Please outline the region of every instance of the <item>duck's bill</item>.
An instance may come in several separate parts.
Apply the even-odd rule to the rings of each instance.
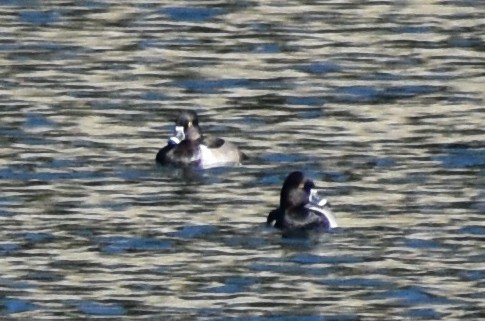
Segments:
[[[169,138],[169,143],[176,144],[174,145],[178,144],[185,139],[184,127],[182,126],[175,126],[173,136]]]
[[[310,191],[310,195],[309,200],[311,204],[321,207],[324,207],[328,203],[326,199],[324,198],[322,198],[318,195],[319,191],[318,189],[311,189]]]

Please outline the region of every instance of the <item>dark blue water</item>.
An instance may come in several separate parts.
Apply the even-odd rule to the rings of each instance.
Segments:
[[[70,2],[0,1],[0,62],[3,66],[0,88],[0,319],[128,319],[298,321],[335,320],[477,320],[484,317],[484,275],[485,151],[483,69],[485,65],[483,31],[484,8],[479,1],[399,2],[238,1],[233,3],[211,2],[119,2],[102,1]],[[167,141],[176,112],[184,107],[198,111],[205,132],[231,140],[251,157],[240,166],[188,171],[161,168],[154,163],[155,154]],[[341,228],[305,239],[286,239],[264,224],[268,212],[278,204],[279,190],[286,175],[293,170],[302,170],[325,191]]]

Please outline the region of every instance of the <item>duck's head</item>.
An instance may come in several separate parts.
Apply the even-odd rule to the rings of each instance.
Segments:
[[[184,110],[179,113],[179,114],[175,122],[175,126],[179,126],[183,128],[185,132],[188,128],[195,127],[199,127],[198,117],[196,112],[191,110]]]
[[[297,207],[304,206],[308,203],[310,198],[311,192],[315,187],[314,182],[310,179],[306,178],[301,171],[294,171],[287,176],[284,182],[281,190],[280,199],[280,208],[285,209],[293,208]]]
[[[182,110],[175,121],[174,135],[169,139],[169,144],[178,144],[186,138],[187,132],[190,128],[197,128],[200,136],[202,136],[199,125],[198,121],[198,117],[196,112],[191,110]]]

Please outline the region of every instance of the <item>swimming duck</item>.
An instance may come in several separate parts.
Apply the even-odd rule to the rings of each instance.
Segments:
[[[174,135],[168,139],[167,145],[158,151],[156,157],[156,161],[163,165],[171,164],[176,165],[186,164],[188,160],[183,154],[189,152],[194,154],[198,161],[192,160],[189,163],[198,167],[205,168],[238,164],[247,157],[233,144],[221,138],[205,137],[200,128],[197,114],[195,111],[188,110],[180,112],[175,122]],[[186,141],[182,147],[176,152],[170,152],[184,141]],[[180,152],[184,149],[184,153]]]
[[[336,221],[330,210],[326,200],[318,198],[316,189],[313,181],[305,177],[301,171],[296,171],[289,174],[285,180],[280,195],[280,204],[278,208],[270,212],[267,218],[267,224],[270,225],[274,222],[274,227],[282,230],[285,235],[298,235],[309,231],[328,230],[338,226]]]

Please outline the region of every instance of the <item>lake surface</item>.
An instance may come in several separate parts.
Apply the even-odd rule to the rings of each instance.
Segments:
[[[485,7],[482,1],[271,1],[60,1],[0,0],[0,319],[49,320],[83,319],[312,321],[321,320],[477,320],[485,317]],[[251,158],[240,166],[189,172],[158,167],[153,158],[169,137],[177,111],[186,108],[198,111],[204,132],[233,141]],[[325,190],[341,228],[309,239],[286,239],[264,224],[267,213],[277,205],[282,181],[292,170],[302,170]]]

